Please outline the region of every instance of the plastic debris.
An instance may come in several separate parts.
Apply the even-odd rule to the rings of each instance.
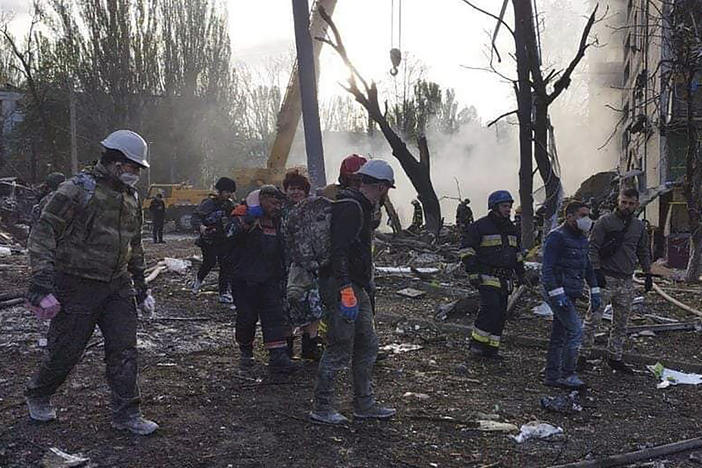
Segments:
[[[416,398],[420,400],[426,400],[430,399],[430,396],[426,394],[423,393],[407,392],[403,394],[403,398]]]
[[[479,425],[478,430],[485,432],[516,432],[520,429],[516,425],[508,423],[493,421],[495,420],[478,420],[477,422]]]
[[[80,454],[72,455],[52,446],[42,459],[41,464],[42,468],[63,468],[83,466],[91,460],[84,457]]]
[[[411,267],[376,267],[376,271],[380,273],[400,275],[410,275],[413,273]],[[437,268],[415,268],[415,271],[422,274],[431,274],[438,273],[441,271]]]
[[[164,260],[166,266],[169,271],[174,272],[180,274],[185,274],[192,265],[190,261],[181,259],[171,258],[166,257]]]
[[[663,366],[660,362],[653,365],[646,366],[655,376],[662,381],[657,386],[658,389],[666,388],[672,385],[685,384],[694,385],[698,385],[702,383],[702,375],[698,374],[685,373],[668,369]]]
[[[522,443],[530,439],[547,439],[554,438],[563,434],[563,429],[552,425],[548,423],[544,423],[537,421],[533,421],[521,426],[519,434],[511,437],[518,443]]]
[[[540,402],[542,408],[548,411],[559,413],[570,414],[583,411],[579,399],[579,394],[576,390],[567,395],[547,396],[541,398]]]
[[[8,247],[6,247],[0,246],[0,257],[6,257],[11,255],[12,254],[12,250]]]
[[[398,344],[400,343],[393,343],[384,346],[380,349],[384,351],[392,352],[394,354],[398,354],[406,352],[414,351],[423,349],[423,347],[419,345],[412,344],[406,343]]]
[[[546,317],[551,317],[553,316],[553,312],[549,305],[545,302],[542,302],[542,303],[532,309],[532,312],[536,315]]]
[[[422,297],[426,295],[426,292],[412,288],[406,288],[396,292],[398,295],[409,298],[414,299]]]

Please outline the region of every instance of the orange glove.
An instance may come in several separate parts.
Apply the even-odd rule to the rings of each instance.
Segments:
[[[345,286],[340,292],[341,295],[340,308],[342,315],[348,322],[352,322],[356,320],[359,311],[358,302],[352,287],[350,286]]]

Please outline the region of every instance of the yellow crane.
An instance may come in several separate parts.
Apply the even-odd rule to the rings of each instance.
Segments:
[[[263,184],[269,184],[280,185],[285,175],[287,161],[301,116],[301,94],[297,60],[291,74],[277,119],[276,127],[277,131],[265,168],[242,168],[233,170],[233,176],[237,183],[239,195],[243,194]],[[310,21],[310,34],[313,39],[313,49],[317,78],[319,74],[319,58],[323,44],[322,42],[314,40],[315,37],[325,37],[328,25],[319,14],[319,8],[323,7],[327,13],[332,14],[337,4],[337,0],[316,0],[313,6]]]

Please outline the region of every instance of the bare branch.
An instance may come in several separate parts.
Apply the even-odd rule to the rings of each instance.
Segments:
[[[510,115],[517,114],[518,112],[518,108],[514,110],[510,111],[503,114],[498,117],[487,124],[487,127],[490,127],[496,123],[500,120]]]
[[[467,0],[460,0],[469,6],[478,11],[496,20],[501,24],[511,33],[514,38],[515,35],[514,30],[506,23],[505,23],[503,19],[491,13],[476,6],[471,2]]]
[[[495,30],[492,37],[491,43],[492,49],[497,56],[498,63],[501,63],[501,57],[495,43],[499,33],[500,26],[502,25],[504,16],[509,2],[509,0],[504,0],[499,16],[499,19],[496,24]],[[491,66],[492,64],[492,53],[491,55]]]
[[[584,56],[586,50],[589,46],[588,39],[591,30],[596,20],[596,14],[599,7],[599,3],[594,9],[587,22],[582,34],[578,50],[575,56],[568,66],[563,74],[554,85],[554,89],[552,93],[548,95],[547,100],[549,104],[555,100],[570,84],[571,80],[571,76],[574,70]]]

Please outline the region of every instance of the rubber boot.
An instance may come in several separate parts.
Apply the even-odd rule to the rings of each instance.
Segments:
[[[157,423],[137,415],[124,421],[113,421],[112,424],[113,428],[120,430],[127,430],[138,435],[149,435],[158,429],[159,427]]]
[[[239,363],[240,368],[245,369],[249,369],[254,366],[255,362],[253,351],[252,347],[240,346],[240,351],[241,353]]]
[[[292,361],[288,355],[285,347],[280,348],[274,348],[269,350],[269,371],[273,373],[288,374],[295,372],[299,369],[299,364]]]
[[[308,333],[303,333],[302,338],[302,349],[301,358],[314,361],[319,361],[321,358],[322,352],[318,337],[311,338]]]

